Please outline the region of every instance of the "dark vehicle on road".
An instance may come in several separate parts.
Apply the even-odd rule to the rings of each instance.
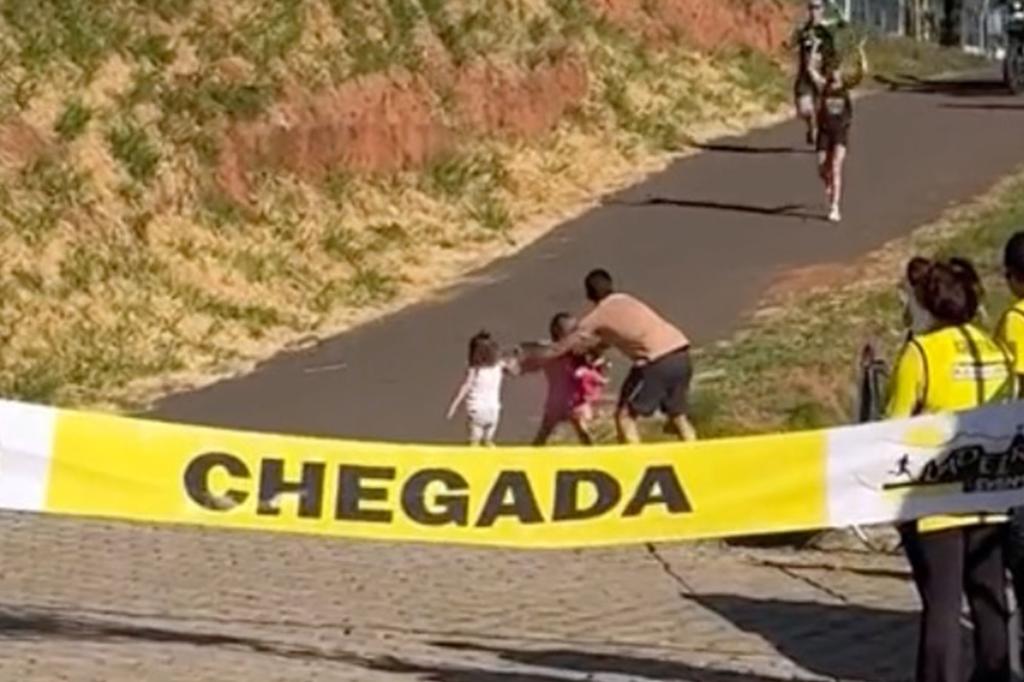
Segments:
[[[1020,94],[1024,89],[1024,0],[1010,0],[1006,4],[1006,53],[1003,67],[1005,84],[1015,94]]]

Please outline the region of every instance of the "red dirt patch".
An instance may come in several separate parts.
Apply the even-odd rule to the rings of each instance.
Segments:
[[[15,117],[0,123],[0,166],[17,170],[30,164],[45,155],[50,146],[50,142],[40,131],[19,117]]]
[[[567,112],[581,103],[588,93],[588,71],[582,60],[570,57],[550,62],[525,73],[513,71],[488,62],[477,62],[460,71],[455,82],[454,89],[459,117],[474,132],[481,134],[497,134],[519,137],[535,136],[552,129]]]
[[[224,135],[216,178],[220,189],[237,202],[248,203],[250,190],[249,173],[262,167],[287,171],[306,178],[319,178],[334,167],[361,172],[386,172],[418,167],[457,144],[456,133],[444,125],[429,80],[399,72],[363,77],[312,96],[295,87],[266,120],[232,125]],[[585,63],[569,55],[527,71],[482,60],[456,71],[452,91],[459,128],[481,135],[493,134],[511,137],[531,137],[552,129],[571,108],[580,104],[587,95],[588,81]]]
[[[589,76],[585,60],[568,52],[529,69],[482,59],[456,69],[428,40],[424,47],[430,66],[424,76],[395,71],[357,79],[313,95],[296,86],[289,90],[271,114],[260,121],[232,124],[223,135],[216,179],[220,190],[240,204],[250,203],[250,173],[263,169],[283,170],[313,180],[335,167],[360,172],[387,172],[418,167],[455,146],[463,133],[523,138],[535,137],[554,128],[564,115],[582,103],[588,94]],[[681,37],[702,49],[715,49],[729,45],[739,45],[766,52],[776,51],[784,39],[792,18],[791,6],[776,0],[591,0],[607,18],[652,40],[674,40]],[[450,129],[444,122],[437,94],[439,85],[449,90],[456,121]],[[231,73],[239,69],[236,64],[221,64],[222,70]]]
[[[777,0],[653,0],[590,0],[600,12],[610,20],[633,31],[639,31],[652,40],[665,41],[681,36],[702,50],[712,50],[728,46],[742,46],[764,52],[774,52],[780,48],[792,27],[796,9],[793,5]]]
[[[855,279],[862,269],[859,265],[836,263],[827,263],[791,269],[780,274],[773,280],[765,294],[765,300],[772,301],[784,300],[794,295],[803,295],[810,291],[836,287],[846,284]]]
[[[249,196],[248,172],[263,168],[289,171],[303,177],[319,177],[332,168],[371,172],[397,170],[420,165],[448,146],[451,136],[434,112],[432,89],[422,77],[397,74],[377,74],[348,82],[337,88],[314,95],[304,94],[296,87],[265,121],[236,124],[227,131],[221,150],[217,179],[221,189],[236,201],[247,203]]]

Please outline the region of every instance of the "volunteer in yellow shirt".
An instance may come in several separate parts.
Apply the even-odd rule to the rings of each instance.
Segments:
[[[1004,266],[1007,283],[1015,302],[1002,316],[997,329],[997,339],[1012,356],[1014,373],[1017,375],[1019,391],[1024,389],[1024,383],[1020,383],[1024,376],[1024,230],[1013,235],[1006,245],[1004,252]],[[1024,397],[1020,392],[1019,397]]]
[[[1013,359],[1013,371],[1017,380],[1018,398],[1024,398],[1024,232],[1017,232],[1008,242],[1004,250],[1004,267],[1007,284],[1014,298],[1014,302],[1001,318],[996,331],[996,337]],[[1013,579],[1014,589],[1018,604],[1024,604],[1024,506],[1012,510],[1005,546],[1006,561]]]
[[[962,596],[966,592],[974,625],[975,671],[972,680],[1008,681],[1009,671],[1005,577],[1002,548],[1003,517],[967,515],[956,517],[934,517],[903,525],[900,531],[922,604],[916,674],[916,682],[953,682],[961,679],[963,661],[959,620]],[[887,413],[888,418],[903,418],[921,414],[968,410],[984,404],[1008,401],[1013,397],[1014,379],[1009,370],[1007,354],[992,338],[972,324],[980,307],[980,281],[970,263],[955,259],[948,262],[931,262],[913,272],[912,295],[927,320],[903,347],[894,373]]]

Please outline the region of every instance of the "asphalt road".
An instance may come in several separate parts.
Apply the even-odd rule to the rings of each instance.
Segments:
[[[462,441],[463,424],[442,419],[447,403],[464,371],[466,341],[483,327],[508,344],[543,337],[553,312],[584,309],[580,278],[593,267],[605,267],[615,275],[621,288],[644,298],[677,324],[699,345],[727,336],[773,278],[787,268],[850,260],[938,216],[947,206],[971,198],[1024,162],[1024,101],[1006,96],[997,82],[982,79],[911,84],[858,101],[847,169],[847,194],[842,225],[825,223],[822,193],[800,126],[792,122],[735,139],[722,140],[639,185],[607,198],[600,207],[554,230],[513,257],[490,264],[439,297],[327,340],[312,349],[279,355],[245,376],[164,399],[151,416],[170,420],[267,431],[399,441]],[[500,442],[527,441],[537,426],[543,393],[542,381],[534,378],[508,382]]]

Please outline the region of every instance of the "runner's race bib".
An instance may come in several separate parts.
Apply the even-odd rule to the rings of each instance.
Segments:
[[[846,102],[844,98],[828,98],[825,103],[826,109],[831,116],[838,117],[842,116],[846,110]]]

